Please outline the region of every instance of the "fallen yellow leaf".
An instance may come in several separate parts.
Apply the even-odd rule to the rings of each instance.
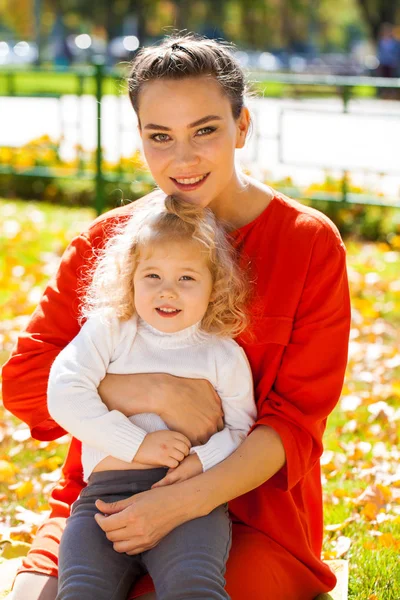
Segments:
[[[24,498],[33,492],[34,487],[31,481],[25,481],[21,483],[15,489],[14,491],[18,498],[20,499]]]
[[[368,520],[375,520],[379,511],[377,505],[371,502],[368,502],[363,508],[361,512],[362,515]]]
[[[7,483],[13,480],[14,478],[15,473],[18,471],[17,467],[8,461],[4,460],[0,460],[0,483]]]

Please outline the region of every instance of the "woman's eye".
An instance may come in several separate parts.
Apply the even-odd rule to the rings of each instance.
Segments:
[[[168,141],[170,139],[168,135],[164,133],[158,133],[150,136],[150,139],[155,141],[159,143],[164,143]]]
[[[216,129],[215,127],[209,126],[210,127],[205,127],[198,130],[196,134],[202,136],[207,135],[212,133],[217,130]]]
[[[188,281],[194,281],[194,278],[190,276],[185,275],[181,277],[181,280]]]
[[[149,273],[151,274],[146,275],[146,278],[157,279],[159,279],[159,275],[158,275],[154,273]]]

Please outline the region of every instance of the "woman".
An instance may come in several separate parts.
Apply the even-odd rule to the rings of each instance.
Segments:
[[[256,424],[239,449],[219,465],[192,479],[148,491],[114,504],[96,503],[100,512],[95,519],[118,553],[138,554],[154,546],[171,530],[190,520],[207,514],[228,500],[233,524],[233,542],[226,573],[226,589],[232,599],[308,600],[335,587],[335,577],[320,559],[322,539],[322,501],[319,460],[326,419],[339,398],[345,370],[350,317],[344,246],[336,229],[326,217],[287,198],[237,171],[234,160],[236,149],[244,146],[251,118],[244,104],[245,85],[242,71],[227,49],[214,41],[189,36],[168,39],[159,46],[145,49],[133,60],[129,82],[130,99],[137,114],[145,157],[155,180],[164,193],[179,195],[189,202],[211,208],[217,218],[232,226],[230,237],[254,283],[255,295],[252,306],[253,336],[238,337],[252,368],[258,412]],[[104,245],[110,225],[129,216],[129,206],[104,214],[66,250],[58,274],[47,290],[26,331],[2,373],[5,406],[30,425],[34,438],[53,440],[64,432],[48,416],[46,401],[46,386],[50,366],[56,355],[78,332],[79,294],[97,247]],[[117,408],[127,415],[149,411],[160,415],[170,428],[185,434],[193,443],[203,442],[222,425],[220,406],[207,382],[178,379],[160,373],[152,375],[106,376],[98,390],[109,409]],[[14,599],[55,600],[58,543],[70,506],[83,487],[79,444],[73,439],[63,471],[63,478],[52,494],[52,517],[42,526],[16,580]],[[130,597],[135,598],[152,589],[147,578],[136,586]]]

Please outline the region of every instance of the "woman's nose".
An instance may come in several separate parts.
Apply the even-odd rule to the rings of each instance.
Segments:
[[[175,163],[182,169],[195,166],[200,163],[200,159],[195,148],[192,147],[191,144],[183,143],[176,148],[175,155]]]

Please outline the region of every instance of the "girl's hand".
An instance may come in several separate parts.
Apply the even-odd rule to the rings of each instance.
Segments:
[[[181,433],[168,430],[161,430],[152,433],[148,433],[145,437],[134,457],[134,461],[144,464],[149,465],[163,466],[171,468],[176,468],[189,453],[191,445],[189,439]]]
[[[167,486],[177,482],[185,480],[195,476],[203,472],[202,464],[197,454],[196,453],[186,457],[176,468],[170,468],[164,478],[154,484],[152,488]]]

